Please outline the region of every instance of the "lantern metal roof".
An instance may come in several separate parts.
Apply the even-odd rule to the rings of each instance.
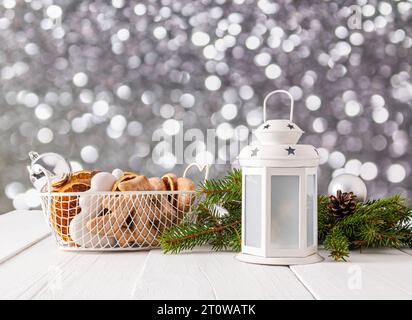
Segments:
[[[319,163],[319,154],[316,148],[312,145],[298,144],[299,139],[304,132],[293,121],[294,100],[290,93],[284,90],[276,90],[271,92],[265,97],[263,105],[263,111],[264,123],[259,126],[255,132],[258,142],[257,144],[247,146],[242,149],[239,155],[238,159],[241,166],[252,167],[316,167]],[[266,110],[267,100],[276,93],[282,93],[287,94],[291,101],[290,108],[290,120],[266,120]]]

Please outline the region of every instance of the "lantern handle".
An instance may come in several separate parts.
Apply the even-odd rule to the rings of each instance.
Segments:
[[[288,91],[284,90],[274,90],[266,95],[263,102],[263,119],[265,123],[266,121],[266,107],[268,99],[272,96],[277,93],[282,93],[287,94],[290,100],[290,119],[289,117],[290,122],[293,122],[294,103],[294,101],[293,97]]]

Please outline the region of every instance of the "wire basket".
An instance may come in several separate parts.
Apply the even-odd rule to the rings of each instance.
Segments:
[[[139,191],[117,192],[87,192],[49,192],[40,194],[41,204],[43,213],[58,247],[67,250],[109,251],[118,250],[145,250],[159,247],[159,238],[163,231],[167,228],[195,218],[191,211],[196,202],[196,191]],[[186,176],[187,170],[194,165],[202,171],[201,167],[196,164],[192,164],[187,167],[183,176]],[[205,179],[208,174],[208,169],[206,169]]]

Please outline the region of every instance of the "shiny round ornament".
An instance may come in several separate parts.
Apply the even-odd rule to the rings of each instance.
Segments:
[[[365,201],[367,196],[367,189],[366,185],[362,179],[357,176],[350,174],[341,174],[341,175],[334,177],[329,184],[328,189],[328,195],[336,195],[338,190],[340,190],[343,192],[353,192],[354,195],[356,195],[358,201]]]
[[[72,174],[72,169],[69,161],[59,154],[50,152],[50,153],[39,154],[36,152],[32,151],[28,153],[31,161],[31,165],[27,167],[30,177],[31,182],[36,189],[40,191],[46,191],[46,188],[56,183],[63,183],[69,179]]]

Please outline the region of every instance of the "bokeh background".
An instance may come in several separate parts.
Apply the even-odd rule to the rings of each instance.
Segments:
[[[233,0],[86,1],[32,0],[0,0],[0,211],[37,207],[38,200],[26,174],[27,154],[29,150],[58,152],[70,159],[75,169],[90,168],[107,170],[118,167],[156,176],[170,170],[182,171],[171,152],[152,157],[155,146],[164,142],[152,141],[153,134],[174,136],[180,132],[179,121],[184,121],[184,129],[216,129],[217,138],[227,143],[215,153],[228,164],[213,166],[213,175],[218,176],[230,168],[230,156],[226,149],[247,139],[246,129],[255,129],[262,121],[262,103],[264,95],[274,89],[288,89],[296,100],[295,121],[306,133],[301,141],[318,146],[322,159],[319,174],[320,192],[324,192],[332,176],[345,171],[359,175],[367,182],[369,194],[375,198],[397,193],[412,197],[411,155],[412,109],[412,1],[367,0],[351,1]],[[288,116],[287,101],[272,99],[269,118],[284,118]],[[200,152],[205,149],[203,142],[199,141],[196,146]]]

